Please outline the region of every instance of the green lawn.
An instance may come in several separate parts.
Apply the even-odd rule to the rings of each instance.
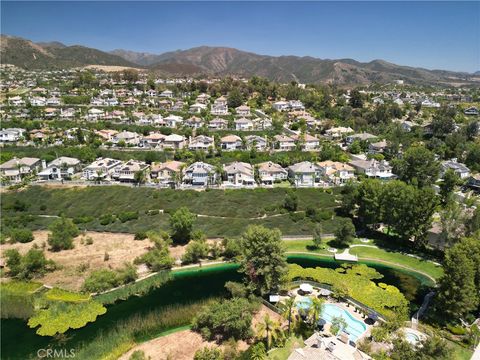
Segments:
[[[268,353],[268,359],[271,360],[286,360],[294,349],[297,348],[302,348],[304,347],[303,340],[301,337],[293,337],[293,336],[289,339],[288,339],[284,347],[280,348],[277,348],[273,350]]]
[[[466,348],[454,342],[450,341],[447,338],[447,342],[453,347],[454,351],[454,355],[452,359],[453,360],[470,360],[472,356],[473,352],[473,351]]]

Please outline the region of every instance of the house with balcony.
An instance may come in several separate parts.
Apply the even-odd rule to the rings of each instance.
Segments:
[[[332,185],[340,185],[346,182],[355,178],[355,169],[351,166],[344,163],[327,160],[328,161],[318,162],[317,165],[319,169],[319,173],[322,180]]]
[[[71,179],[73,175],[81,170],[81,164],[80,160],[75,158],[69,157],[59,157],[51,162],[38,173],[38,177],[42,180],[67,180]]]
[[[135,183],[135,173],[143,172],[148,179],[150,166],[144,162],[136,160],[130,160],[123,163],[113,171],[112,177],[120,182],[129,183]]]
[[[275,145],[275,149],[277,149],[281,151],[290,151],[295,149],[296,148],[296,144],[295,139],[289,136],[285,135],[275,135],[274,137]]]
[[[240,131],[251,131],[254,129],[254,125],[252,120],[245,118],[242,118],[234,120],[235,128],[235,130]]]
[[[441,163],[441,177],[442,175],[442,178],[446,171],[450,169],[454,171],[460,179],[465,179],[469,177],[471,173],[470,169],[464,164],[463,163],[459,163],[456,158],[452,158],[454,159],[443,161]]]
[[[396,175],[392,173],[392,167],[388,162],[384,160],[378,161],[374,159],[369,160],[351,160],[348,164],[354,167],[357,173],[362,174],[370,178],[377,178],[387,180],[396,178]]]
[[[241,150],[242,148],[242,140],[239,136],[235,135],[228,135],[221,138],[220,143],[221,149],[227,151]]]
[[[318,183],[320,175],[320,171],[319,167],[315,164],[308,161],[304,161],[299,163],[294,164],[288,167],[288,175],[295,187],[314,187]]]
[[[41,160],[38,158],[31,158],[29,157],[17,158],[16,157],[12,159],[7,161],[0,165],[0,176],[3,182],[15,183],[19,183],[25,177],[33,174],[37,172],[41,169]]]
[[[208,128],[214,130],[222,130],[227,129],[228,125],[228,122],[225,120],[221,118],[213,118],[208,124]]]
[[[184,162],[176,161],[168,161],[152,165],[150,172],[151,179],[158,181],[159,184],[170,186],[172,187],[177,186],[181,183],[183,174],[182,173],[184,168],[186,164]]]
[[[235,109],[236,114],[243,117],[250,116],[250,107],[246,105],[242,105],[236,108]]]
[[[140,135],[135,132],[125,131],[123,131],[116,134],[112,137],[111,142],[116,145],[123,143],[128,146],[128,145],[135,146],[139,145],[140,141]]]
[[[257,165],[258,169],[259,178],[262,185],[273,185],[274,182],[280,182],[286,180],[288,176],[288,171],[278,164],[268,161],[269,162],[264,162]]]
[[[217,174],[213,165],[207,163],[201,162],[196,162],[185,168],[184,183],[189,185],[207,187],[216,183],[218,174]]]
[[[8,129],[4,129],[0,130],[0,143],[13,143],[17,142],[24,137],[26,130],[21,128],[6,128]]]
[[[186,140],[184,136],[176,134],[171,134],[167,136],[166,136],[163,142],[163,149],[167,148],[175,150],[184,148],[185,144],[186,144]]]
[[[267,150],[268,146],[268,142],[266,138],[267,137],[263,137],[256,135],[249,135],[245,137],[245,138],[248,150],[254,148],[259,151],[263,151]]]
[[[122,165],[122,161],[117,159],[107,158],[102,158],[100,157],[93,162],[89,165],[84,168],[82,172],[82,178],[90,181],[95,180],[110,180],[111,176],[115,171],[115,169]]]

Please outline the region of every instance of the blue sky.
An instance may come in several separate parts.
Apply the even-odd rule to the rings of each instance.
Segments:
[[[480,2],[275,2],[49,2],[15,2],[1,1],[1,33],[19,36],[36,41],[60,41],[68,45],[79,44],[104,50],[123,49],[156,53],[204,45],[233,47],[262,54],[275,55],[307,55],[322,58],[351,58],[361,61],[381,59],[404,65],[419,66],[432,69],[446,69],[472,72],[480,70]]]

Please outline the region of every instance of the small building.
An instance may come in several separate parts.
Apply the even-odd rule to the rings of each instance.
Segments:
[[[77,172],[81,170],[81,164],[80,160],[75,158],[69,157],[60,157],[47,164],[39,174],[38,172],[38,177],[42,180],[69,180]]]
[[[318,182],[320,169],[316,164],[306,161],[294,164],[288,167],[288,176],[296,187],[314,187],[317,182]]]
[[[254,170],[251,164],[243,162],[234,162],[223,166],[227,177],[227,182],[235,186],[255,186]]]
[[[268,161],[269,162],[264,162],[257,165],[258,167],[258,172],[260,180],[263,185],[271,185],[275,182],[286,180],[288,176],[288,171],[278,164]]]
[[[107,158],[98,158],[88,166],[84,168],[82,174],[82,178],[89,180],[108,180],[114,172],[116,168],[122,165],[122,161],[117,159]]]
[[[460,179],[464,179],[469,177],[471,172],[470,171],[470,170],[465,164],[457,162],[457,158],[453,158],[453,159],[441,162],[441,171],[442,177],[448,169],[452,170],[458,175]]]

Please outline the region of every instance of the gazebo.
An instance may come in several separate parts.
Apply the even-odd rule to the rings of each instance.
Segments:
[[[313,289],[313,286],[307,283],[304,283],[300,285],[300,290],[304,293],[312,293]]]

